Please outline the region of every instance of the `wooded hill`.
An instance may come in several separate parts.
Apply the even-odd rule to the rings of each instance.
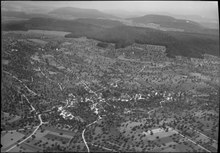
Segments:
[[[44,30],[51,30],[72,32],[64,37],[71,38],[80,37],[84,36],[88,38],[94,39],[105,42],[115,43],[117,48],[122,48],[132,44],[133,43],[149,44],[160,45],[166,46],[168,55],[170,57],[177,55],[183,55],[181,56],[191,57],[202,58],[202,54],[206,53],[214,55],[219,56],[219,34],[214,34],[216,35],[210,34],[207,30],[207,34],[194,33],[184,32],[176,32],[162,31],[149,28],[145,28],[128,26],[123,25],[121,22],[113,20],[101,19],[88,19],[66,20],[62,20],[50,18],[33,18],[29,20],[9,23],[7,23],[2,25],[3,30],[9,31],[12,30],[31,30],[35,29]]]

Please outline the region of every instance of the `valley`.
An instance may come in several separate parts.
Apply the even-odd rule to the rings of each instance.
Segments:
[[[184,19],[167,15],[167,13],[157,14],[148,13],[136,16],[142,8],[149,9],[148,5],[158,9],[159,4],[155,2],[103,2],[99,1],[85,2],[46,2],[17,1],[13,2],[2,3],[2,52],[1,136],[1,152],[136,152],[218,152],[219,116],[220,58],[219,53],[219,29],[205,27],[197,21],[193,20],[193,16]],[[103,9],[97,9],[104,6],[113,7],[121,7],[122,13],[124,8],[141,8],[131,16],[132,11],[123,18],[118,16],[116,12],[110,13]],[[179,11],[195,7],[194,11],[199,15],[211,13],[204,9],[199,13],[202,2],[186,3],[175,7],[180,7]],[[202,19],[207,19],[207,23],[215,18],[211,16]],[[212,3],[205,2],[208,9]],[[172,12],[171,6],[168,11]],[[158,10],[165,8],[161,6]]]
[[[110,151],[165,151],[173,145],[175,151],[189,151],[192,147],[192,151],[213,151],[217,149],[215,144],[217,140],[215,132],[218,125],[217,121],[219,104],[214,101],[217,97],[218,89],[214,84],[219,83],[219,78],[217,74],[210,74],[219,67],[219,58],[206,54],[203,59],[186,58],[182,57],[167,58],[164,46],[134,44],[122,49],[115,49],[115,45],[110,43],[104,48],[97,46],[99,41],[83,37],[79,38],[66,38],[58,32],[50,36],[50,32],[35,31],[33,32],[4,32],[4,45],[3,59],[9,61],[3,65],[3,87],[7,90],[3,90],[3,111],[20,117],[10,122],[6,120],[2,127],[7,134],[10,130],[15,130],[20,134],[21,130],[35,127],[34,131],[21,139],[15,141],[13,146],[3,146],[3,151],[49,151],[53,150],[66,151],[87,151],[85,143],[91,151],[97,150]],[[207,110],[209,126],[207,126],[207,118],[196,117],[194,113],[201,110]],[[189,132],[199,136],[205,135],[209,140],[188,136]],[[208,117],[209,112],[215,112],[215,118]],[[17,53],[22,54],[22,58],[13,58]],[[173,143],[172,136],[177,135],[177,142]],[[182,123],[187,121],[187,127],[182,127]],[[9,139],[11,135],[4,135],[5,139]],[[12,102],[9,97],[15,97]],[[19,103],[12,103],[15,99]],[[148,135],[145,131],[151,131]],[[191,121],[198,120],[196,123]],[[28,35],[32,37],[33,42]],[[18,109],[9,109],[14,107]],[[82,140],[82,132],[84,137]]]

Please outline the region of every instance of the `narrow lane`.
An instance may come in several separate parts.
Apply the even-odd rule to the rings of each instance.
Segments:
[[[4,130],[6,131],[2,131],[2,133],[11,132],[16,132],[18,130],[20,131],[27,130],[23,128],[22,129],[10,130],[8,131]],[[30,129],[36,128],[37,126],[33,127],[27,127],[27,129]]]
[[[3,71],[3,72],[11,76],[22,84],[28,91],[34,95],[39,95],[36,93],[25,85],[22,81],[10,73],[4,70]]]
[[[211,153],[211,151],[210,151],[199,144],[192,140],[188,137],[183,135],[173,128],[172,127],[168,127],[170,128],[175,132],[180,135],[184,138],[185,138],[189,141],[198,146],[206,151]]]
[[[43,72],[39,66],[38,68],[43,76],[49,80],[50,81],[57,84],[58,85],[60,90],[63,91],[64,87],[63,89],[62,84],[51,79],[44,73]]]
[[[31,134],[26,138],[17,144],[19,144],[19,145],[26,141],[27,140],[33,136],[31,135],[34,135],[41,125],[45,123],[43,121],[42,123],[41,114],[39,114],[38,117],[40,121],[40,123],[32,133],[33,134]],[[13,149],[18,145],[16,144],[7,150],[5,151],[8,152]]]
[[[190,129],[205,137],[208,139],[209,139],[215,142],[215,143],[219,142],[209,137],[202,133],[197,130],[194,129],[190,127]]]
[[[183,136],[183,135],[179,133],[181,136],[185,138],[189,141],[196,145],[198,145],[198,146],[206,151],[211,153],[212,152],[207,149],[203,147],[199,144],[195,142],[189,138],[185,136]]]
[[[32,108],[31,112],[33,111],[37,111],[36,110],[32,105],[29,100],[25,95],[26,94],[22,94],[22,95],[27,101],[31,107]]]
[[[102,148],[106,150],[114,152],[119,152],[113,149],[110,149],[103,146],[99,146],[91,143],[91,145]]]
[[[178,134],[185,138],[189,141],[203,149],[208,152],[212,152],[207,149],[203,147],[199,144],[195,142],[186,136],[183,135],[171,127],[168,128],[170,128],[176,132]],[[162,104],[161,107],[162,108],[163,108]],[[161,105],[162,100],[160,103]],[[190,128],[191,128],[191,127],[190,126]]]
[[[97,120],[91,123],[86,126],[82,133],[82,137],[83,141],[86,146],[88,153],[90,152],[90,150],[87,143],[85,139],[85,136],[84,136],[86,128],[87,128],[91,125],[96,123],[97,121],[101,119],[100,115]]]

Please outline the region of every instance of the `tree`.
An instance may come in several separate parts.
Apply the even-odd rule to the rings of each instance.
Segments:
[[[34,139],[37,137],[34,135],[31,136],[33,140]]]
[[[100,42],[96,45],[103,48],[107,48],[108,46],[108,44],[106,43]]]
[[[77,146],[77,150],[80,150],[80,146],[78,144]]]

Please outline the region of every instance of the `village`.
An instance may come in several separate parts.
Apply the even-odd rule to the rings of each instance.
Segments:
[[[219,107],[218,99],[220,58],[205,54],[203,59],[181,57],[167,58],[166,47],[147,44],[134,44],[125,48],[115,49],[114,44],[108,42],[106,47],[98,46],[99,41],[83,37],[79,38],[64,38],[65,32],[51,32],[36,30],[25,32],[12,32],[4,33],[2,57],[3,61],[3,98],[1,114],[2,121],[1,126],[3,131],[1,137],[2,145],[1,152],[37,152],[66,151],[83,152],[110,151],[114,152],[125,151],[143,152],[147,151],[154,152],[217,152],[218,147]]]

